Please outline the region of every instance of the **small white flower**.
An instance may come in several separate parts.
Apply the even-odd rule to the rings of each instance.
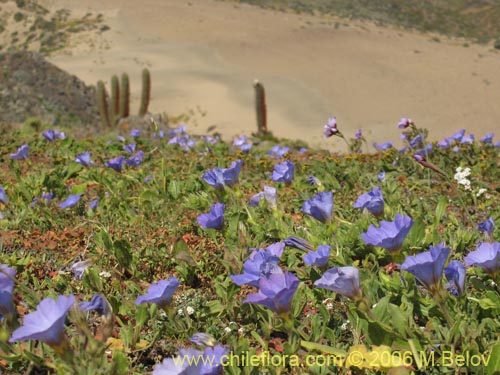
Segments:
[[[107,279],[111,277],[111,273],[107,271],[103,271],[99,273],[99,275],[102,279],[103,278]]]
[[[325,306],[327,310],[333,310],[334,306],[333,303],[327,303]]]
[[[178,308],[177,314],[180,316],[184,316],[184,312],[182,308],[180,308],[179,310]]]
[[[344,331],[347,330],[348,325],[350,322],[351,321],[347,320],[339,327]]]
[[[480,188],[477,193],[476,196],[479,197],[485,193],[488,190],[484,188]]]
[[[193,307],[189,306],[187,308],[186,306],[186,311],[188,315],[190,315],[194,314],[195,311]]]
[[[378,305],[376,303],[372,305],[372,309],[376,307]]]
[[[240,335],[244,335],[245,334],[245,330],[244,327],[240,327],[238,330],[238,332]]]
[[[231,333],[232,329],[228,326],[224,328],[224,331],[227,333]]]

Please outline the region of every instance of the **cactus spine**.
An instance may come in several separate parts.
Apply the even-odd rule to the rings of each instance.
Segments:
[[[100,115],[102,123],[107,127],[111,127],[111,126],[108,109],[107,99],[107,95],[105,87],[103,82],[102,81],[98,81],[97,86],[97,98],[98,108]]]
[[[109,107],[109,112],[112,125],[116,125],[119,119],[120,108],[119,97],[120,88],[119,87],[119,80],[117,75],[113,75],[112,79],[111,80],[111,95]]]
[[[267,122],[267,112],[265,96],[265,91],[263,85],[257,80],[254,81],[255,95],[256,110],[257,122],[257,135],[264,135],[268,133]]]
[[[149,104],[150,99],[151,83],[151,79],[149,70],[145,67],[142,72],[142,87],[140,107],[139,112],[139,116],[144,116],[147,112]]]
[[[121,77],[121,88],[119,93],[120,95],[120,105],[119,118],[124,118],[129,116],[129,111],[130,91],[130,87],[128,74],[124,73],[123,73]]]

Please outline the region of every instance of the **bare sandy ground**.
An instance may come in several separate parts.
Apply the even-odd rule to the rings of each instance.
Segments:
[[[429,35],[420,35],[358,22],[269,11],[254,7],[212,0],[84,0],[43,0],[44,6],[69,8],[76,12],[102,12],[110,28],[99,41],[82,40],[71,49],[70,53],[53,56],[51,61],[92,85],[101,79],[108,83],[112,74],[129,73],[132,87],[132,109],[137,111],[141,82],[141,69],[148,66],[152,75],[152,112],[174,115],[194,109],[196,122],[188,127],[192,132],[203,133],[212,125],[228,139],[236,135],[249,134],[256,130],[252,81],[257,78],[264,83],[267,95],[269,128],[276,136],[304,140],[315,146],[341,149],[345,147],[340,139],[325,139],[321,133],[329,116],[336,116],[340,128],[347,137],[352,137],[357,129],[362,129],[369,142],[395,141],[398,145],[399,131],[396,126],[401,116],[409,116],[419,125],[430,129],[432,139],[440,139],[463,127],[480,137],[488,131],[500,130],[500,53],[489,46],[463,46],[463,41],[444,40],[436,41]]]

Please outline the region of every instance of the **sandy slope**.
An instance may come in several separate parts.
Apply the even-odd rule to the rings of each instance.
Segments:
[[[431,138],[438,139],[464,127],[481,137],[486,131],[500,130],[500,53],[487,46],[464,47],[460,41],[434,41],[429,37],[378,27],[365,23],[344,21],[268,11],[253,7],[211,0],[109,0],[105,1],[43,0],[44,5],[69,8],[81,12],[89,10],[103,13],[111,30],[92,48],[86,43],[80,43],[67,55],[53,56],[52,61],[91,84],[102,78],[107,82],[113,73],[129,72],[135,101],[140,91],[140,72],[145,65],[151,69],[153,81],[152,111],[176,114],[199,107],[207,116],[197,116],[197,126],[189,129],[201,133],[213,124],[228,138],[237,134],[248,134],[256,129],[252,83],[255,77],[264,83],[268,99],[269,127],[278,136],[303,139],[317,145],[344,148],[339,138],[325,140],[322,136],[323,125],[329,116],[336,116],[341,130],[349,137],[360,127],[370,141],[398,140],[399,134],[396,125],[401,115],[409,116],[420,125],[431,129]],[[136,100],[131,108],[139,108]],[[108,42],[109,49],[102,48]]]

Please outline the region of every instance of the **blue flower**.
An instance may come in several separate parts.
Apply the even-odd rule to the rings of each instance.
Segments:
[[[440,245],[430,247],[429,251],[423,252],[413,256],[407,256],[404,262],[401,266],[401,269],[411,273],[419,280],[421,284],[425,286],[427,290],[434,292],[439,289],[440,282],[446,261],[451,250],[443,245],[445,244],[438,244]]]
[[[422,144],[424,138],[422,134],[419,134],[413,138],[409,141],[409,145],[413,148],[415,148]]]
[[[282,273],[281,269],[278,265],[279,259],[283,252],[285,245],[282,241],[269,246],[265,249],[257,249],[252,252],[249,258],[244,262],[243,269],[243,273],[239,275],[230,275],[231,280],[236,284],[240,286],[244,284],[248,284],[257,287],[259,279],[263,277],[268,277],[275,273]]]
[[[73,273],[74,277],[78,280],[82,280],[85,270],[93,263],[89,260],[83,260],[85,261],[80,261],[76,262],[71,266],[71,270]]]
[[[286,270],[284,273],[274,273],[266,277],[259,278],[258,285],[259,289],[257,293],[247,295],[246,300],[242,302],[244,303],[260,304],[278,313],[285,313],[289,311],[292,299],[300,283],[296,276]]]
[[[454,296],[458,297],[464,294],[465,290],[465,286],[466,270],[464,265],[456,260],[452,260],[444,270],[445,275],[449,283],[447,283],[446,287]]]
[[[310,251],[304,255],[303,260],[306,265],[311,265],[321,267],[325,266],[328,262],[330,254],[331,248],[329,245],[321,245],[317,247],[317,251]]]
[[[94,199],[96,200],[91,201],[88,206],[88,209],[92,210],[96,209],[100,201],[99,199]]]
[[[76,162],[81,164],[86,167],[92,166],[94,164],[91,159],[90,154],[91,153],[87,151],[77,155],[75,160]]]
[[[141,149],[141,151],[139,151],[135,154],[129,158],[127,159],[125,163],[129,166],[134,167],[140,166],[142,164],[144,155],[144,153]]]
[[[487,133],[479,140],[483,143],[488,144],[494,143],[493,142],[494,133],[490,132],[488,133]]]
[[[125,158],[122,156],[118,156],[120,157],[113,158],[109,160],[109,161],[105,163],[105,166],[113,169],[118,172],[121,172]]]
[[[139,137],[141,132],[140,133],[140,129],[136,128],[135,128],[131,130],[130,135],[130,136],[136,138],[134,137]]]
[[[452,136],[448,138],[451,141],[455,141],[460,142],[464,136],[466,131],[465,129],[462,129],[460,130],[452,135]]]
[[[461,140],[460,139],[460,144],[470,144],[474,143],[475,138],[473,134],[470,134],[466,136],[463,136]]]
[[[308,178],[308,182],[311,186],[312,185],[322,186],[322,184],[320,180],[316,177],[314,175],[310,175]]]
[[[328,138],[329,137],[339,134],[340,132],[337,127],[336,117],[332,117],[330,118],[329,118],[327,123],[328,124],[324,125],[324,136]]]
[[[365,208],[371,213],[376,216],[382,215],[384,211],[384,201],[381,188],[377,186],[369,192],[365,193],[358,197],[353,206],[355,208],[363,209]]]
[[[411,119],[404,117],[402,117],[397,125],[399,129],[404,129],[414,125],[414,123]]]
[[[186,131],[186,125],[182,125],[170,130],[167,134],[169,138],[171,138],[175,137],[175,136],[184,134]]]
[[[380,223],[380,227],[376,228],[374,225],[370,225],[367,232],[361,234],[363,240],[366,244],[370,245],[383,247],[391,252],[399,251],[406,236],[413,225],[413,221],[410,217],[396,214],[394,222],[382,221]]]
[[[123,150],[129,153],[133,153],[135,151],[136,147],[136,143],[131,143],[123,146]]]
[[[237,160],[236,162],[232,162],[231,167],[227,168],[217,168],[210,170],[206,172],[202,175],[202,179],[206,181],[210,185],[219,190],[223,190],[226,185],[231,186],[235,185],[238,181],[241,168],[242,164],[242,160]]]
[[[168,141],[169,146],[170,145],[179,145],[184,151],[188,151],[195,146],[195,141],[189,137],[190,136],[186,134],[179,136],[175,136]]]
[[[305,201],[302,207],[302,211],[320,221],[323,223],[330,221],[332,215],[333,207],[333,192],[320,192],[311,199]]]
[[[42,132],[42,136],[43,136],[48,140],[51,142],[53,142],[58,139],[60,140],[64,140],[65,138],[65,133],[60,131],[56,130],[49,129],[49,130]]]
[[[486,242],[480,244],[477,249],[469,253],[464,259],[466,266],[478,266],[491,275],[495,276],[498,272],[500,264],[500,243],[498,242],[490,243]]]
[[[38,340],[44,342],[53,348],[58,354],[62,354],[67,344],[64,335],[64,325],[67,313],[75,301],[75,297],[71,295],[69,296],[58,296],[56,300],[50,298],[46,298],[39,303],[35,312],[29,314],[24,317],[23,325],[13,332],[9,342],[14,342],[28,340]]]
[[[277,195],[275,187],[265,186],[263,191],[256,194],[250,198],[249,205],[252,206],[258,206],[263,197],[267,202],[269,206],[273,207],[277,207]]]
[[[239,147],[242,152],[248,152],[252,147],[252,143],[248,141],[246,134],[241,136],[237,137],[233,140],[233,146],[238,147]]]
[[[6,264],[0,264],[0,316],[4,316],[12,314],[16,311],[12,301],[12,295],[14,287],[15,282],[16,270],[7,266]]]
[[[377,175],[377,179],[381,182],[383,183],[384,181],[385,183],[386,175],[384,171],[383,171],[381,172]]]
[[[219,375],[223,373],[223,365],[227,358],[229,351],[225,347],[218,345],[212,347],[208,347],[202,352],[191,348],[187,349],[181,349],[179,355],[175,358],[165,358],[162,363],[155,366],[152,375]]]
[[[293,181],[294,177],[294,171],[295,167],[293,163],[287,160],[287,161],[280,163],[276,164],[274,168],[274,170],[272,174],[272,180],[276,182],[282,182],[288,184],[289,184]]]
[[[0,202],[1,202],[5,204],[9,203],[8,202],[8,198],[5,189],[4,190],[3,186],[0,186]]]
[[[157,283],[151,284],[146,294],[138,297],[136,300],[136,304],[139,305],[145,303],[155,303],[164,308],[169,304],[174,293],[176,291],[180,284],[177,278],[171,277],[167,280],[161,280]]]
[[[82,194],[73,194],[75,195],[70,195],[66,200],[61,203],[60,202],[59,208],[63,209],[75,206],[81,198]]]
[[[345,267],[335,267],[326,271],[321,278],[314,282],[315,286],[333,291],[338,294],[342,295],[354,300],[361,298],[362,294],[360,287],[359,272],[357,268],[349,266]]]
[[[204,228],[218,229],[222,229],[224,225],[224,217],[225,205],[220,203],[216,203],[210,207],[210,213],[201,214],[197,219],[200,226]]]
[[[314,248],[312,244],[308,241],[298,237],[294,236],[290,236],[283,241],[284,242],[286,246],[292,247],[305,251],[312,251]]]
[[[272,147],[268,154],[270,156],[278,158],[282,158],[283,156],[289,152],[289,147],[285,146],[275,145],[277,146]]]
[[[96,311],[100,315],[110,316],[112,313],[112,309],[108,301],[101,294],[95,293],[89,302],[80,302],[79,305],[80,309],[84,311]]]
[[[492,238],[494,229],[495,227],[494,221],[492,217],[489,217],[488,219],[483,222],[479,223],[477,227],[479,231],[484,233],[486,234],[488,238]]]
[[[208,346],[212,347],[215,346],[216,342],[214,338],[210,334],[204,333],[196,333],[188,340],[193,343],[202,346]]]
[[[28,155],[29,147],[27,144],[23,144],[23,145],[19,147],[16,153],[12,154],[10,154],[10,158],[14,160],[18,160],[27,159]]]
[[[379,144],[375,142],[373,143],[373,147],[377,149],[377,150],[381,150],[381,151],[389,149],[393,147],[393,146],[392,142],[387,142],[380,144]]]

